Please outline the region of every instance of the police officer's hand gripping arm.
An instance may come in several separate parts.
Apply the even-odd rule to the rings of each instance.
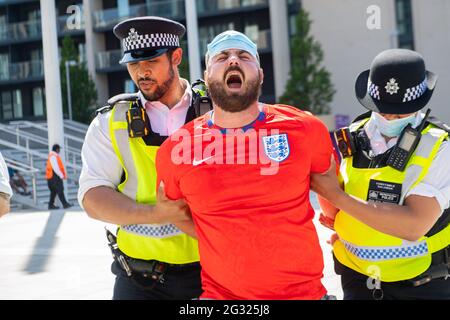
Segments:
[[[140,204],[117,190],[123,171],[121,164],[114,151],[108,131],[108,114],[97,116],[88,130],[82,150],[83,164],[83,169],[80,177],[79,202],[91,218],[118,225],[172,223],[189,219],[189,212],[183,200],[172,201],[165,198],[163,188],[159,187],[156,205]]]
[[[323,174],[313,174],[311,177],[311,188],[320,195],[324,197],[335,206],[339,208],[362,222],[382,232],[410,241],[415,241],[428,232],[435,223],[441,214],[441,209],[439,203],[435,197],[428,197],[416,195],[411,195],[406,198],[403,205],[375,202],[369,202],[350,196],[343,191],[340,186],[335,173],[335,163],[331,160],[331,165],[329,170]]]
[[[172,201],[167,198],[162,187],[158,187],[158,195],[157,202],[154,206],[143,204],[138,204],[133,200],[111,188],[103,186],[99,186],[89,190],[84,197],[83,206],[90,217],[99,220],[106,222],[120,225],[139,224],[149,224],[172,223],[190,219],[189,209],[183,199]]]

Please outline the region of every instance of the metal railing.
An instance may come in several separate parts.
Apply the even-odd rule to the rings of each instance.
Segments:
[[[32,21],[27,21],[15,23],[7,24],[0,27],[0,42],[5,41],[9,41],[13,40],[14,41],[40,37],[42,33],[41,26],[41,20],[30,20]]]
[[[0,66],[0,81],[5,81],[18,80],[32,78],[43,77],[44,73],[43,60],[37,60],[35,61],[29,61],[10,64],[5,64]]]
[[[86,124],[71,120],[64,120],[64,126],[67,127],[72,130],[78,129],[80,132],[85,133],[88,129],[89,125],[86,125]]]
[[[150,15],[161,16],[169,18],[178,18],[185,17],[184,0],[169,0],[165,1],[162,1],[145,4],[129,6],[126,10],[120,10],[117,8],[108,9],[94,12],[93,16],[94,18],[94,28],[104,28],[113,26],[119,22],[128,18],[144,16]]]
[[[28,175],[31,176],[32,184],[32,194],[33,202],[36,206],[37,204],[37,199],[36,180],[36,176],[40,171],[40,170],[31,166],[11,159],[7,157],[4,157],[4,159],[8,167],[9,167],[16,170],[22,174]]]
[[[31,39],[36,38],[40,38],[42,35],[42,30],[41,19],[37,20],[33,20],[13,23],[11,23],[4,25],[0,25],[0,42],[18,41]],[[72,29],[68,28],[67,23],[69,15],[65,15],[57,17],[57,24],[58,32],[63,33],[67,33],[83,31],[85,28],[85,24],[84,17],[81,17],[80,24],[79,28]]]
[[[11,135],[16,135],[16,145],[25,148],[27,155],[32,155],[30,146],[30,142],[40,145],[47,149],[48,147],[48,139],[42,137],[47,137],[48,133],[46,126],[33,123],[26,121],[17,121],[9,123],[9,130],[4,128],[0,127],[0,131],[8,132]],[[75,141],[81,144],[85,141],[83,139],[73,136],[66,133],[64,138],[65,140],[65,147],[63,151],[65,155],[66,165],[68,168],[72,168],[74,172],[74,176],[78,176],[78,173],[81,172],[81,167],[79,164],[81,161],[80,149],[71,147],[69,143],[69,140]],[[43,131],[43,135],[32,134],[22,130],[26,128],[34,128]],[[39,153],[43,158],[47,159],[48,155]],[[21,144],[23,140],[25,144]],[[72,181],[77,181],[77,178]]]
[[[97,53],[96,58],[96,69],[106,69],[120,66],[119,63],[122,57],[122,52],[120,49],[118,50],[105,51]]]
[[[223,11],[237,9],[246,7],[257,6],[268,5],[268,0],[197,0],[197,13],[201,15],[201,14],[205,14]]]

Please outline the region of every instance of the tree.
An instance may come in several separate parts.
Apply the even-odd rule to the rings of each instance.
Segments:
[[[301,9],[296,19],[296,35],[292,38],[291,47],[292,63],[289,82],[287,83],[285,92],[280,98],[280,102],[286,104],[291,105],[304,110],[310,111],[314,114],[328,114],[330,110],[329,104],[332,100],[335,91],[330,79],[330,73],[321,65],[323,60],[323,52],[320,45],[310,34],[310,29],[311,21],[307,12]]]
[[[91,120],[96,107],[97,93],[95,84],[90,76],[85,63],[79,62],[78,55],[74,42],[70,37],[65,36],[62,43],[61,54],[60,72],[61,76],[61,86],[63,105],[63,109],[67,115],[68,113],[67,88],[66,71],[65,62],[70,60],[77,61],[76,66],[69,66],[70,70],[69,74],[70,78],[72,112],[73,120],[79,121],[88,124]]]

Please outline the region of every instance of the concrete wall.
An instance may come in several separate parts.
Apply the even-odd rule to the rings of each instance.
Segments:
[[[429,103],[430,108],[433,110],[432,114],[439,116],[444,121],[450,124],[450,65],[449,61],[450,57],[450,1],[446,0],[430,0],[426,1],[416,0],[412,0],[413,8],[413,23],[415,43],[415,50],[421,53],[424,57],[427,69],[438,74],[439,78],[432,98]]]
[[[96,85],[97,91],[97,101],[99,105],[103,105],[109,99],[108,90],[108,86],[107,75],[98,73],[95,70],[95,57],[97,53],[105,50],[105,39],[103,33],[97,33],[92,29],[94,28],[93,13],[98,10],[102,10],[102,5],[101,1],[97,1],[83,0],[85,23],[86,52],[87,63],[89,72]]]
[[[337,92],[331,105],[333,114],[348,114],[353,118],[365,110],[356,99],[354,93],[354,86],[355,80],[359,73],[369,68],[372,60],[380,51],[391,48],[392,44],[391,34],[395,28],[395,9],[393,0],[341,0],[337,1],[321,0],[302,0],[303,7],[310,15],[312,22],[311,31],[316,40],[321,43],[324,54],[324,65],[332,75],[332,81]],[[381,10],[381,29],[369,30],[366,23],[370,15],[365,12],[370,5],[378,5]]]

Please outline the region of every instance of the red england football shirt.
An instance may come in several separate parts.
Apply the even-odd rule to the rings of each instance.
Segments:
[[[202,276],[203,298],[220,299],[319,299],[327,293],[321,282],[323,274],[323,258],[317,234],[312,221],[314,213],[309,201],[310,185],[310,174],[324,172],[329,168],[332,146],[328,131],[322,122],[310,114],[286,105],[265,105],[256,121],[236,132],[215,127],[209,114],[185,125],[163,144],[158,152],[156,162],[159,180],[164,182],[167,196],[171,199],[184,198],[190,207],[198,236]]]

